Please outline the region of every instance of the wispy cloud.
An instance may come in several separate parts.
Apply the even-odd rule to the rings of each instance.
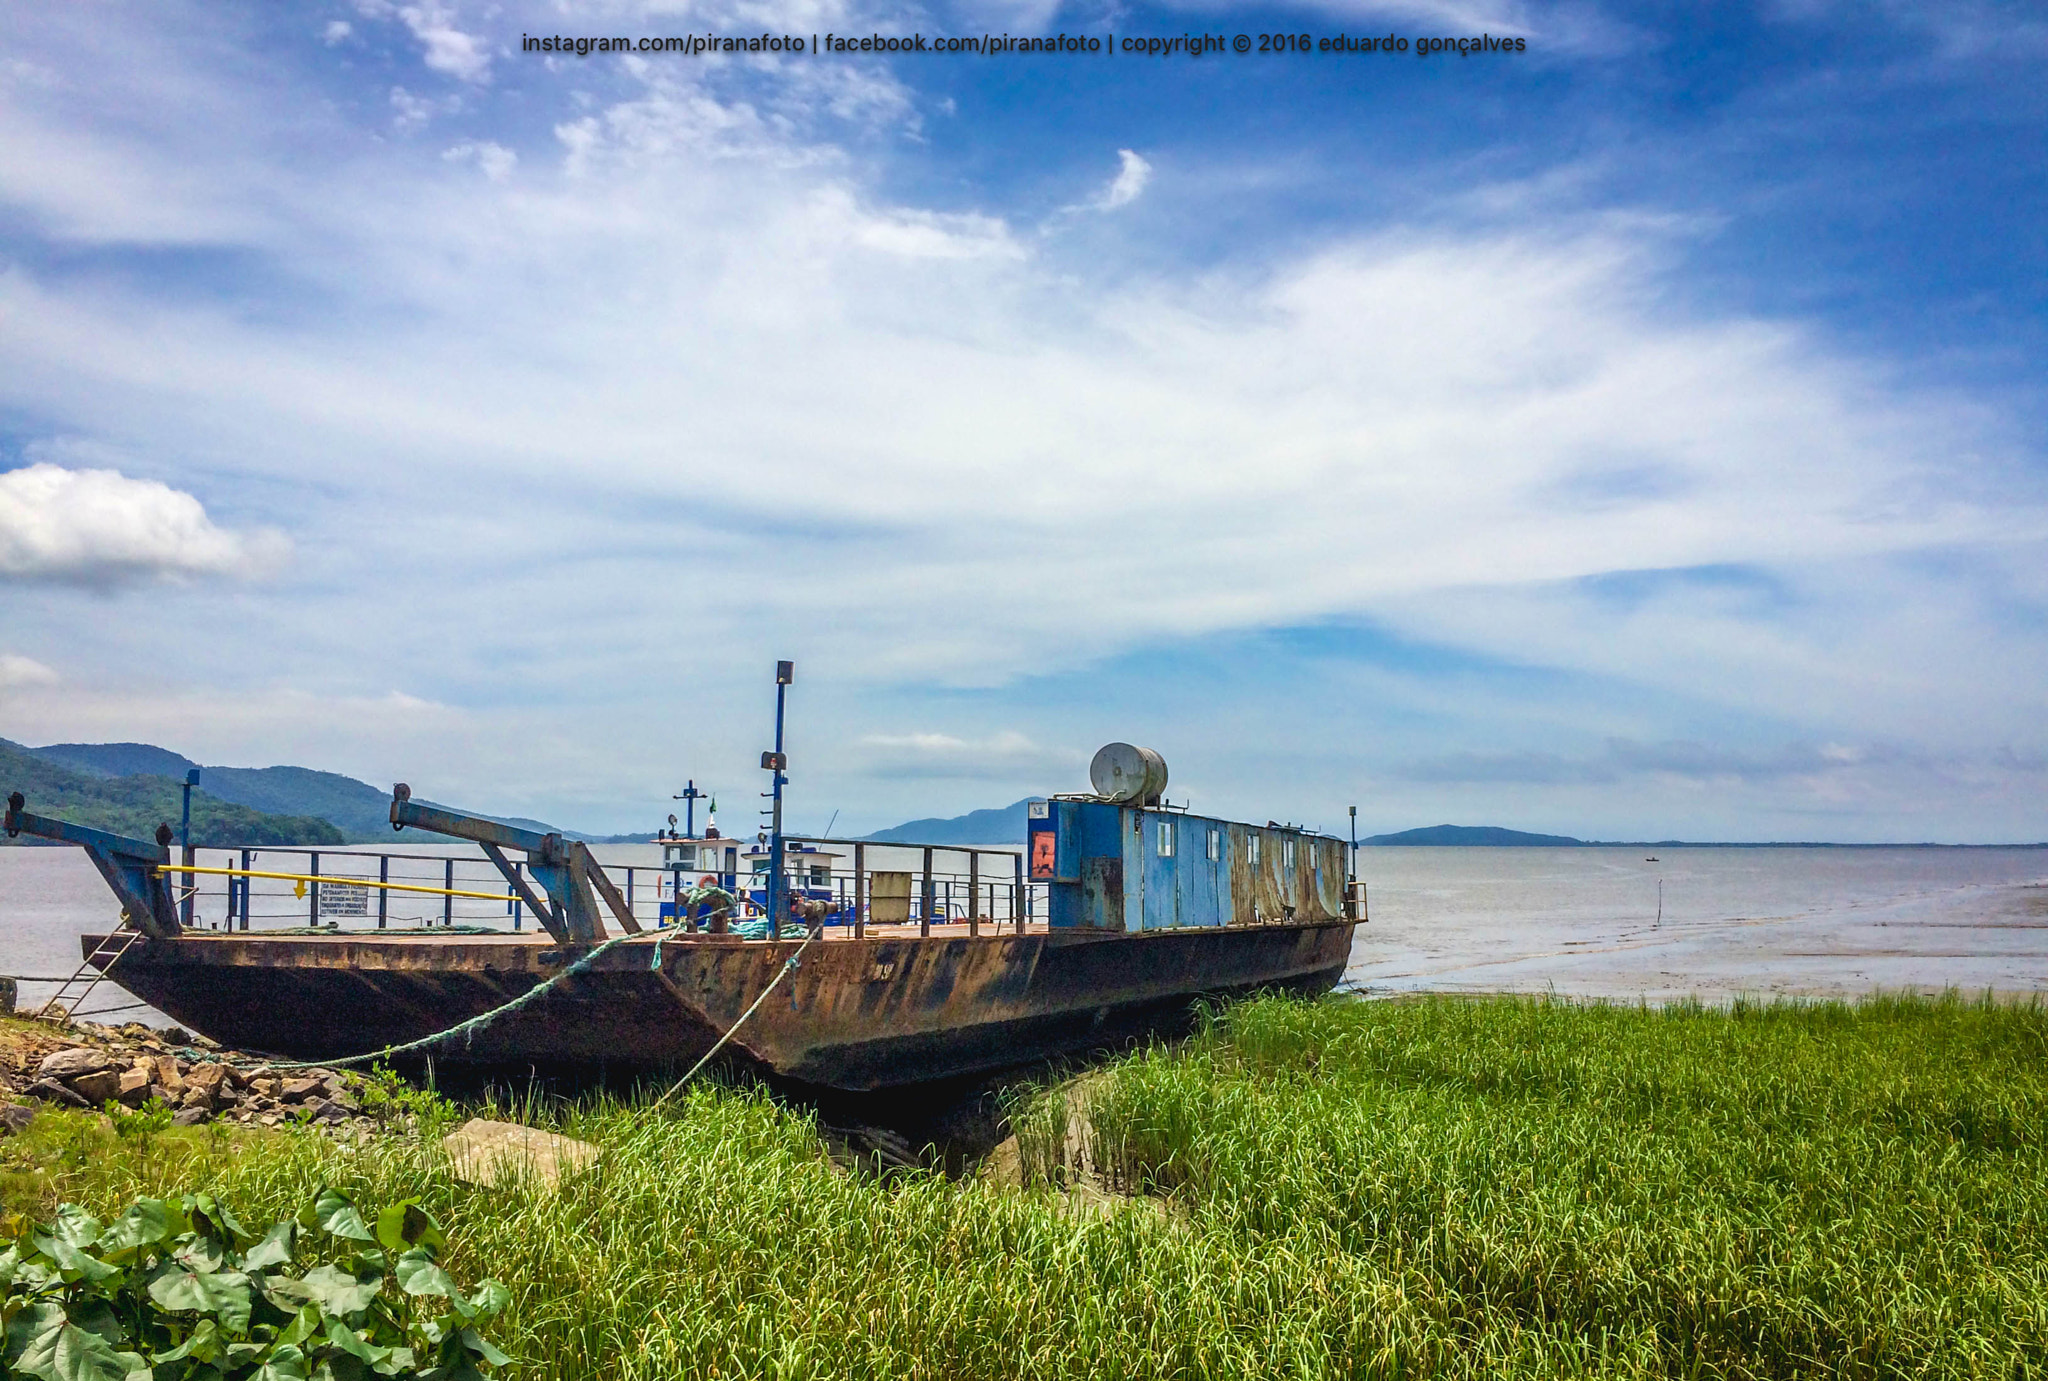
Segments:
[[[1099,209],[1114,210],[1135,201],[1144,191],[1151,178],[1152,164],[1131,149],[1123,149],[1119,151],[1120,167],[1118,174],[1104,190],[1097,202]]]
[[[1062,776],[1071,776],[1082,755],[1073,750],[1044,747],[1015,730],[1005,730],[977,739],[936,732],[861,735],[857,743],[859,770],[878,778],[917,779],[955,779],[1012,781],[1035,778],[1057,780]]]
[[[61,679],[54,669],[34,659],[14,654],[0,654],[0,690],[37,686],[55,686]]]

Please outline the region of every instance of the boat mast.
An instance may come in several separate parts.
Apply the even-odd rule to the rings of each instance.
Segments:
[[[696,837],[694,827],[694,800],[706,797],[706,793],[698,790],[694,784],[694,779],[689,779],[684,792],[673,796],[672,799],[685,801],[686,806],[685,832],[683,837],[692,839]]]

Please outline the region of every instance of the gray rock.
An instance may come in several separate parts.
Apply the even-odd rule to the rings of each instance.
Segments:
[[[184,1077],[188,1086],[204,1088],[211,1094],[215,1092],[230,1080],[228,1066],[215,1062],[193,1064],[186,1071]]]
[[[114,1062],[105,1052],[89,1047],[73,1047],[54,1052],[44,1058],[37,1072],[41,1078],[70,1081],[82,1075],[92,1074],[109,1068]]]
[[[121,1090],[122,1075],[120,1071],[113,1069],[104,1069],[99,1071],[78,1076],[69,1080],[70,1087],[91,1105],[97,1107],[109,1100],[117,1098]]]
[[[91,1106],[82,1096],[63,1084],[51,1079],[37,1079],[25,1092],[30,1096],[76,1108],[87,1108]]]
[[[185,1107],[175,1114],[172,1120],[173,1126],[193,1126],[203,1124],[210,1120],[211,1114],[209,1110],[202,1106]]]
[[[16,1134],[26,1130],[36,1116],[36,1110],[33,1106],[16,1104],[0,1104],[0,1135]]]
[[[153,1095],[148,1068],[136,1067],[121,1075],[117,1097],[121,1103],[130,1108],[138,1108]]]

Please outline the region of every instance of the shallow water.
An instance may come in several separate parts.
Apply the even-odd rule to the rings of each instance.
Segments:
[[[1368,991],[1514,991],[1657,1000],[1690,995],[1716,1000],[1744,993],[1833,996],[1883,989],[2048,991],[2048,849],[1670,849],[1588,848],[1435,848],[1362,849],[1359,868],[1369,887],[1371,923],[1359,928],[1346,983]],[[78,935],[107,928],[115,916],[111,896],[81,851],[72,848],[0,847],[0,974],[62,977],[79,963]],[[393,851],[422,858],[391,862],[391,876],[439,886],[446,858],[457,858],[455,887],[502,892],[489,866],[467,845],[424,846],[408,841]],[[310,906],[290,882],[256,883],[257,927],[306,924]],[[393,926],[440,919],[442,899],[394,894],[388,909]],[[511,925],[504,903],[460,899],[447,910],[458,924]],[[322,872],[377,876],[375,851],[368,858],[323,850]],[[655,846],[599,846],[606,863],[651,866],[660,860]],[[256,867],[295,872],[304,866],[303,850],[259,855]],[[210,880],[198,904],[201,923],[223,914],[219,880]],[[101,988],[83,1014],[106,1013],[134,1000]],[[23,1005],[39,1003],[54,985],[24,982]],[[149,1008],[126,1008],[118,1017],[166,1022]],[[219,851],[202,851],[201,864],[229,863]],[[641,889],[653,886],[653,871],[638,875]],[[649,914],[653,904],[644,889],[636,898]],[[870,865],[892,866],[879,848]],[[915,866],[906,850],[895,866]]]
[[[1373,848],[1360,851],[1360,873],[1368,881],[1372,922],[1359,930],[1346,985],[1373,991],[1513,991],[1656,1000],[1693,995],[1714,1001],[1742,994],[1845,996],[1877,989],[2041,991],[2048,988],[2048,849],[1601,848]]]

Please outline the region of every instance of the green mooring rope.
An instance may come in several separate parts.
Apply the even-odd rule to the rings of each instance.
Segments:
[[[461,1033],[466,1037],[503,1016],[535,1000],[565,980],[584,971],[604,953],[636,937],[623,934],[596,947],[561,972],[506,1003],[434,1034],[364,1054],[319,1061],[270,1061],[271,1069],[340,1068],[421,1050]],[[658,1107],[696,1075],[798,963],[805,948],[823,932],[820,926],[809,931],[801,943],[760,995],[686,1075],[656,1102]],[[697,887],[686,892],[686,904],[692,907],[719,898],[729,904],[734,900],[729,892],[717,887]],[[660,970],[663,944],[675,931],[657,936],[649,969]],[[208,1061],[217,1061],[219,1056],[195,1052]]]
[[[271,1067],[281,1069],[314,1068],[339,1068],[423,1049],[459,1033],[468,1036],[497,1019],[535,1000],[561,982],[585,970],[601,955],[635,936],[622,935],[599,945],[563,971],[509,1002],[435,1034],[366,1054],[325,1061],[273,1062]],[[716,887],[696,887],[686,893],[686,904],[693,906],[718,897],[730,904],[733,899],[730,893]],[[658,970],[662,962],[661,947],[668,934],[657,937],[650,967]]]
[[[535,1000],[563,981],[587,969],[598,957],[635,937],[622,935],[600,945],[560,972],[521,995],[502,1005],[435,1034],[366,1054],[324,1061],[271,1062],[276,1069],[338,1068],[423,1049],[459,1033],[468,1035],[497,1019]]]
[[[270,1062],[274,1069],[339,1068],[424,1049],[459,1033],[466,1035],[533,1001],[563,981],[587,969],[599,956],[635,937],[624,934],[602,944],[553,977],[505,1004],[432,1035],[361,1055],[323,1061]],[[822,925],[812,928],[761,993],[699,1061],[654,1104],[658,1108],[699,1073],[792,970],[798,967],[802,953],[822,934]],[[658,969],[661,963],[660,946],[670,936],[662,935],[656,941],[651,968]]]

